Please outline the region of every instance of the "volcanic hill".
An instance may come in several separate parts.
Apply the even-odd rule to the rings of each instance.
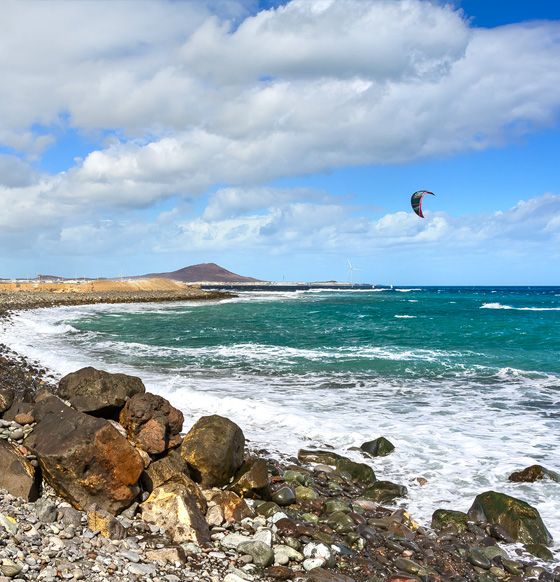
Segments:
[[[227,282],[231,283],[244,282],[259,282],[260,280],[254,278],[242,276],[231,272],[221,267],[214,263],[204,263],[183,268],[172,272],[160,273],[153,273],[140,276],[128,277],[131,279],[145,279],[162,278],[185,283],[204,282]]]

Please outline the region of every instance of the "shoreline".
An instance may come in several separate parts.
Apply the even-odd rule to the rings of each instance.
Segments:
[[[210,300],[221,299],[233,295],[220,292],[209,292],[198,289],[189,289],[188,293],[163,291],[136,291],[132,292],[114,291],[63,294],[42,292],[37,293],[20,291],[9,293],[0,291],[0,317],[8,317],[11,311],[70,305],[83,305],[99,303],[125,303]],[[46,388],[50,391],[54,391],[56,386],[45,379],[49,371],[43,369],[38,363],[32,363],[0,343],[0,357],[1,361],[0,372],[5,372],[4,377],[15,377],[15,383],[19,392],[23,394],[27,391],[31,394],[42,388]],[[363,572],[358,571],[360,562],[356,562],[347,555],[337,556],[337,568],[341,568],[339,578],[318,577],[314,578],[307,577],[305,572],[297,573],[304,579],[323,581],[348,582],[352,580],[383,580],[388,578],[382,576],[381,578],[365,577],[366,567]],[[190,557],[191,564],[199,563],[201,558],[207,562],[206,566],[200,565],[207,578],[212,579],[211,568],[220,568],[212,560],[235,562],[239,567],[243,562],[236,563],[231,556],[213,556],[212,553],[224,553],[215,548],[204,552],[201,556],[194,552]],[[280,472],[299,469],[303,475],[308,474],[308,469],[297,463],[291,465],[287,462],[275,462]],[[490,582],[494,579],[499,580],[510,580],[514,582],[536,576],[515,575],[508,572],[505,578],[481,578],[479,582]],[[560,570],[557,566],[556,571],[540,578],[548,582],[560,580]],[[220,528],[219,526],[211,530],[216,535],[228,535],[232,528]],[[422,576],[418,577],[415,573],[409,571],[408,576],[403,579],[408,581],[423,580]],[[381,508],[390,512],[376,519],[389,519],[390,515],[400,512]],[[455,534],[452,527],[442,538],[452,538]],[[439,580],[456,579],[443,576],[434,580],[430,578],[430,582],[439,582]],[[164,581],[177,579],[164,576],[152,579]],[[415,549],[410,555],[405,548],[405,555],[415,560]],[[170,566],[170,576],[176,576],[177,570]],[[106,576],[87,578],[87,580],[104,580]],[[463,576],[458,579],[467,581],[476,579],[468,576]],[[377,563],[382,569],[388,565],[382,560]],[[533,560],[533,567],[540,567],[541,561]],[[0,375],[0,388],[5,388],[4,379]],[[272,579],[272,577],[262,577],[256,576],[254,580]],[[470,544],[477,547],[481,540],[476,539],[476,545],[472,539]],[[529,565],[531,561],[525,555],[524,559]],[[185,577],[177,580],[190,580],[193,578]],[[420,528],[423,533],[427,532],[426,528]],[[5,504],[0,498],[0,506]],[[401,526],[403,520],[401,511]],[[402,553],[402,548],[396,552]],[[392,581],[398,581],[393,576]],[[449,539],[449,544],[454,541]],[[349,569],[349,565],[355,570]],[[402,575],[399,582],[403,580]],[[237,531],[235,525],[233,529]]]

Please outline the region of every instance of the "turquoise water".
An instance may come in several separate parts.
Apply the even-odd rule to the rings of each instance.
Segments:
[[[140,375],[149,390],[163,395],[185,413],[185,431],[203,414],[223,414],[238,423],[255,448],[264,447],[278,456],[294,455],[301,446],[330,446],[363,462],[353,447],[382,434],[394,443],[397,451],[388,457],[369,461],[382,478],[406,484],[410,495],[401,502],[416,518],[429,524],[431,514],[438,506],[466,511],[477,493],[493,488],[535,504],[556,540],[560,541],[560,484],[549,481],[528,485],[510,484],[507,475],[536,462],[560,473],[560,357],[560,288],[420,288],[345,292],[249,293],[222,302],[86,306],[52,309],[19,314],[2,334],[4,343],[46,364],[57,377],[86,365]],[[418,486],[417,476],[429,480],[425,487]]]

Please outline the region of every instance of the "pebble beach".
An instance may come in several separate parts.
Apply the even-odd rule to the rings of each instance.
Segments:
[[[267,451],[246,449],[246,459],[264,458],[267,462],[271,496],[269,501],[246,498],[247,512],[229,520],[218,509],[211,492],[204,491],[208,507],[206,515],[211,542],[207,544],[175,543],[163,528],[143,520],[138,505],[147,498],[146,494],[114,519],[121,525],[108,534],[97,527],[88,511],[78,511],[45,484],[40,499],[30,503],[3,490],[0,494],[0,582],[32,580],[98,580],[163,582],[188,581],[234,582],[258,580],[293,579],[339,582],[366,581],[415,582],[466,581],[487,582],[537,580],[560,582],[560,568],[547,566],[546,549],[537,557],[520,544],[512,542],[502,529],[474,521],[419,524],[402,509],[391,508],[390,497],[368,498],[363,495],[372,485],[369,476],[352,467],[340,464],[334,451],[332,457],[323,451],[300,451],[299,455],[281,463],[267,457]],[[80,304],[209,300],[224,296],[220,293],[207,292],[192,287],[179,290],[93,290],[71,293],[0,290],[0,316],[9,317],[12,310]],[[49,371],[0,345],[0,390],[13,389],[19,400],[31,402],[40,390],[56,392],[56,384]],[[0,420],[0,436],[26,455],[32,464],[37,462],[26,448],[25,441],[35,425],[17,418]],[[364,453],[364,466],[369,457]]]

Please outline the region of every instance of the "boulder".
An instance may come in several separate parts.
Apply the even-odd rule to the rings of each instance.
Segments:
[[[140,456],[135,449],[108,421],[85,414],[68,407],[59,399],[53,396],[42,401],[35,406],[35,416],[39,421],[26,441],[26,446],[37,456],[44,478],[56,491],[78,509],[83,510],[94,503],[113,514],[117,514],[131,504],[139,493],[138,479],[144,467]]]
[[[180,453],[177,449],[169,450],[166,455],[156,460],[151,462],[149,466],[145,469],[141,476],[141,481],[143,488],[150,493],[155,488],[179,474],[183,474],[190,477],[189,470],[187,463]]]
[[[5,420],[10,422],[15,421],[16,417],[22,414],[33,414],[34,405],[33,403],[16,400],[12,404],[8,409],[3,412],[2,417]]]
[[[372,483],[376,481],[376,477],[372,468],[366,464],[362,463],[357,463],[346,458],[342,457],[336,461],[336,470],[340,472],[344,471],[348,473],[355,479],[362,483]]]
[[[245,500],[241,498],[232,491],[212,491],[208,497],[208,501],[217,505],[221,508],[224,519],[228,522],[240,522],[246,518],[254,518],[254,512],[248,505]],[[279,507],[274,504],[273,504],[279,511]]]
[[[521,471],[512,473],[508,479],[514,482],[534,482],[546,478],[556,482],[560,482],[560,474],[545,468],[539,465],[534,465],[524,469]]]
[[[236,474],[233,482],[229,487],[230,490],[245,498],[268,500],[270,499],[270,483],[269,485],[267,462],[263,459],[254,459],[244,463]]]
[[[12,495],[25,499],[26,501],[33,502],[37,500],[39,496],[41,478],[38,473],[28,460],[11,444],[4,440],[0,440],[0,488],[6,490]]]
[[[128,400],[136,394],[144,394],[145,386],[140,378],[120,373],[113,374],[90,367],[86,367],[65,376],[59,382],[57,395],[61,398],[69,401],[78,410],[95,416],[117,420],[120,411]]]
[[[399,497],[403,497],[407,495],[407,487],[387,481],[377,481],[365,489],[362,494],[363,497],[374,500],[378,503],[385,503]]]
[[[344,457],[332,451],[312,450],[300,449],[298,452],[298,460],[303,463],[314,463],[327,465],[331,466],[335,466],[338,460]]]
[[[100,535],[108,539],[115,540],[120,540],[125,538],[127,534],[125,528],[120,521],[94,503],[87,509],[87,520],[88,528],[92,531],[99,531]]]
[[[217,415],[203,417],[198,420],[183,440],[180,451],[183,457],[187,462],[193,480],[208,488],[216,486],[220,487],[226,485],[243,463],[245,439],[242,431],[235,423],[228,419]]]
[[[183,413],[174,407],[163,397],[149,393],[139,394],[131,397],[126,403],[120,413],[119,422],[127,432],[128,438],[144,451],[156,455],[181,444],[182,438],[179,434],[182,428],[184,419]]]
[[[458,511],[443,509],[437,509],[432,516],[431,527],[436,530],[440,530],[451,524],[456,527],[458,532],[463,532],[467,531],[468,514]]]
[[[373,456],[384,456],[392,452],[395,448],[393,444],[390,441],[383,437],[378,437],[377,439],[363,443],[359,448],[364,451]]]
[[[149,523],[155,524],[169,534],[176,543],[194,542],[200,545],[207,545],[211,542],[209,529],[205,519],[198,507],[196,501],[185,486],[179,483],[167,482],[153,490],[149,497],[142,505],[142,519]]]
[[[500,524],[515,541],[527,544],[538,544],[551,545],[552,537],[546,528],[537,510],[526,502],[504,494],[492,491],[488,491],[477,496],[468,512],[469,519],[473,521],[484,522],[492,524]]]
[[[0,416],[7,410],[11,407],[14,401],[15,395],[15,390],[10,388],[5,389],[0,389]]]

